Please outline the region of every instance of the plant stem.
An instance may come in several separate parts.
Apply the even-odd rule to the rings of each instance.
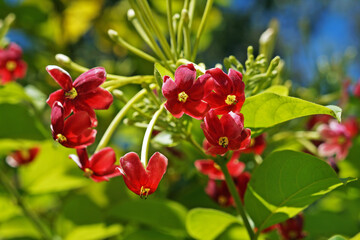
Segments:
[[[208,16],[211,10],[213,3],[214,0],[207,0],[207,2],[203,16],[197,33],[195,42],[193,50],[192,58],[192,61],[195,61],[196,56],[200,39],[206,24]]]
[[[185,15],[183,14],[181,14],[181,16],[177,30],[177,50],[178,54],[180,54],[183,41],[183,35],[182,37],[184,21]],[[189,0],[185,0],[184,5],[182,11],[185,10],[187,11],[189,6]]]
[[[249,222],[242,204],[239,194],[237,190],[234,182],[229,172],[227,167],[226,162],[223,158],[218,158],[217,157],[216,162],[220,167],[225,177],[225,180],[229,190],[234,200],[238,214],[242,217],[243,221],[249,235],[250,239],[254,239],[254,232]]]
[[[139,100],[147,94],[147,89],[143,89],[140,91],[132,98],[129,101],[118,113],[110,124],[99,143],[95,151],[96,152],[103,148],[107,145],[110,140],[111,137],[115,131],[117,127],[130,109],[131,109],[133,104]]]
[[[200,153],[206,158],[204,159],[208,159],[209,157],[204,151],[204,150],[198,143],[194,138],[193,135],[189,134],[191,135],[188,135],[187,139],[199,152]]]
[[[159,40],[160,44],[163,49],[169,60],[171,60],[175,63],[176,60],[175,59],[171,52],[170,46],[169,45],[166,39],[161,32],[155,20],[147,0],[139,0],[140,4],[141,4],[143,9],[145,13],[145,18],[146,16],[148,20],[156,35]]]
[[[142,145],[141,154],[141,161],[143,164],[145,168],[146,168],[148,160],[148,153],[151,136],[153,130],[156,122],[164,109],[164,102],[157,111],[153,116],[153,117],[149,123],[145,133]]]
[[[170,0],[166,0],[167,8],[167,16],[169,32],[170,35],[171,45],[172,50],[175,55],[176,61],[178,57],[176,49],[176,39],[174,30],[172,20],[172,1]]]
[[[43,224],[37,215],[28,208],[17,189],[12,185],[10,181],[6,176],[4,171],[0,168],[0,182],[6,189],[13,198],[14,201],[16,205],[18,205],[21,209],[23,213],[38,231],[42,237],[42,239],[51,240],[52,238],[50,230]]]
[[[114,80],[109,80],[105,82],[101,85],[101,87],[106,88],[111,86],[111,87],[115,86],[116,88],[124,86],[128,84],[136,84],[149,83],[154,82],[154,76],[150,75],[139,75],[141,76],[136,76],[126,77],[118,76],[118,79]]]

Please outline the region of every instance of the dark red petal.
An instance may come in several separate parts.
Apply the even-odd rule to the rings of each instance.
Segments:
[[[55,102],[52,107],[51,116],[51,126],[53,134],[53,136],[55,136],[60,133],[63,133],[64,125],[64,116],[63,114],[64,110],[62,104],[59,102]]]
[[[53,65],[50,65],[46,67],[47,72],[51,75],[54,80],[66,91],[70,91],[73,87],[71,75],[63,69],[57,66]]]
[[[50,94],[48,99],[46,101],[49,106],[52,107],[55,101],[57,101],[61,103],[62,104],[64,104],[64,93],[65,93],[63,89],[59,89],[61,90],[58,90]]]
[[[220,115],[222,115],[230,113],[233,109],[235,105],[228,105],[226,104],[217,108],[214,108],[214,110],[215,114]]]
[[[224,176],[221,170],[215,167],[215,164],[213,160],[196,160],[194,164],[197,169],[202,173],[209,176],[210,179],[224,180]]]
[[[148,176],[145,170],[143,165],[140,160],[139,156],[135,153],[131,152],[123,156],[125,157],[120,158],[120,166],[121,172],[123,176],[124,181],[128,188],[136,194],[140,195],[140,193],[141,187],[146,185],[148,181]]]
[[[179,118],[183,115],[183,103],[180,102],[176,99],[168,99],[164,106],[174,117]]]
[[[210,106],[206,103],[200,100],[201,101],[193,101],[189,100],[185,102],[184,107],[184,112],[188,115],[194,118],[199,120],[203,119],[205,115],[206,115],[210,108]]]
[[[91,120],[91,127],[96,127],[98,123],[95,112],[91,107],[84,103],[76,101],[76,106],[75,108],[77,112],[84,111],[88,114]]]
[[[220,120],[213,110],[210,110],[207,114],[204,119],[205,126],[208,132],[215,138],[223,137],[224,135],[223,127],[221,124]]]
[[[237,177],[238,176],[242,173],[245,168],[245,164],[237,159],[235,159],[232,157],[227,164],[227,167],[231,176],[233,177]],[[235,155],[234,153],[233,155]]]
[[[89,116],[87,112],[81,111],[82,112],[77,112],[70,116],[65,122],[64,127],[64,132],[63,130],[64,135],[68,137],[77,136],[81,134],[82,134],[83,131],[91,127],[91,121]]]
[[[251,177],[250,173],[246,172],[244,172],[237,177],[236,182],[236,186],[239,192],[240,197],[243,203],[244,203],[244,196],[247,188],[248,182],[249,182]]]
[[[15,70],[14,69],[14,74],[15,78],[23,78],[25,76],[27,68],[27,64],[23,61],[21,60],[16,62],[17,66]]]
[[[216,154],[221,155],[227,152],[229,149],[223,147],[219,145],[214,145],[210,147],[210,149],[209,147],[207,151],[211,154]],[[231,140],[229,143],[229,147],[231,142]]]
[[[220,68],[212,68],[214,69],[207,70],[206,73],[210,74],[213,78],[215,81],[215,91],[219,93],[219,94],[226,95],[231,92],[233,88],[233,84],[231,80],[228,75],[223,72]]]
[[[240,150],[242,150],[246,148],[250,145],[251,141],[251,130],[247,128],[242,131],[240,139],[241,139],[241,143]]]
[[[175,72],[175,82],[178,88],[179,92],[185,91],[191,88],[193,84],[196,79],[196,71],[193,64],[188,64],[186,65],[182,65],[177,68]]]
[[[228,75],[231,80],[233,83],[234,88],[234,92],[238,93],[239,92],[244,92],[245,86],[245,85],[242,80],[242,74],[239,72],[233,69],[230,69]]]
[[[192,87],[186,92],[191,100],[202,100],[204,96],[204,89],[206,81],[206,80],[210,78],[210,75],[206,74],[200,76],[194,83]]]
[[[83,148],[92,144],[93,143],[94,143],[97,131],[94,129],[90,129],[90,128],[85,130],[80,134],[82,135],[71,136],[71,137],[64,135],[67,137],[67,141],[61,143],[63,146],[71,148]]]
[[[77,155],[79,158],[79,163],[80,163],[79,167],[82,169],[88,168],[89,166],[89,161],[88,154],[86,148],[78,148],[77,150],[76,148]]]
[[[219,137],[215,135],[216,136],[212,136],[208,131],[206,128],[205,123],[201,123],[200,127],[201,127],[205,136],[205,137],[207,140],[209,144],[210,145],[218,145],[218,139]],[[206,146],[209,147],[210,147],[210,146]]]
[[[107,176],[103,176],[91,175],[90,177],[93,181],[98,182],[109,181],[109,177]]]
[[[227,106],[228,106],[225,102],[226,96],[225,99],[223,95],[220,95],[214,92],[212,92],[203,100],[210,104],[211,107],[214,108],[215,108],[226,105]]]
[[[98,152],[95,153],[90,159],[90,168],[94,173],[95,175],[100,176],[108,174],[113,172],[115,168],[114,169],[114,164],[116,161],[116,157],[115,153],[113,149],[109,147],[105,147],[107,148],[102,149]]]
[[[148,182],[150,189],[149,194],[153,193],[157,188],[159,183],[166,171],[168,163],[168,159],[162,154],[158,152],[155,152],[150,158],[147,166],[146,171],[148,175]]]
[[[74,82],[74,86],[79,94],[82,94],[87,93],[93,91],[99,86],[106,80],[106,72],[104,68],[100,67],[96,67],[80,75]]]
[[[94,91],[81,96],[82,101],[94,109],[108,109],[112,103],[113,102],[113,98],[112,94],[108,91],[104,89],[99,87]]]
[[[165,98],[168,99],[177,99],[178,97],[178,92],[179,94],[178,88],[176,84],[170,77],[166,76],[164,78],[164,83],[162,87],[162,92]]]
[[[233,115],[236,119],[237,115],[224,114],[221,118],[220,121],[223,126],[224,130],[224,134],[230,139],[234,139],[240,136],[243,129],[243,125],[238,125],[233,117]]]

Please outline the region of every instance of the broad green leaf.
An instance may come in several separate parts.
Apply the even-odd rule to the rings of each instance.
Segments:
[[[72,149],[65,148],[53,141],[46,141],[39,146],[40,150],[39,154],[32,163],[22,168],[19,168],[20,179],[21,179],[23,188],[28,192],[34,194],[46,193],[64,191],[84,186],[89,180],[84,177],[82,172],[74,162],[68,158],[69,154],[74,154],[74,150]],[[75,170],[74,174],[70,174],[70,170]]]
[[[37,230],[28,219],[22,216],[18,216],[18,217],[13,218],[4,222],[0,224],[0,233],[1,239],[15,239],[13,238],[23,239],[26,237],[30,237],[36,239],[41,239]]]
[[[235,223],[239,223],[236,217],[227,213],[218,210],[201,208],[197,208],[190,211],[189,212],[186,219],[186,226],[187,230],[191,237],[198,239],[205,239],[207,240],[214,239],[227,229],[231,224]]]
[[[0,87],[0,103],[10,103],[15,104],[20,102],[25,101],[31,102],[32,100],[26,93],[22,86],[15,82],[12,82],[5,85],[1,86]]]
[[[264,92],[268,92],[277,94],[283,96],[287,96],[289,95],[289,91],[288,87],[281,85],[273,85],[275,86],[271,86],[264,91]]]
[[[149,230],[141,229],[137,229],[137,230],[130,234],[125,237],[124,240],[137,240],[141,239],[152,240],[182,240],[185,238],[181,238],[173,236],[159,232],[153,229]]]
[[[110,226],[106,226],[102,223],[98,223],[100,224],[94,224],[90,225],[80,226],[77,227],[66,236],[65,240],[78,240],[80,239],[85,240],[89,240],[104,239],[119,235],[122,230],[122,229],[121,225],[115,224],[114,224]]]
[[[275,152],[269,155],[264,161],[254,172],[248,186],[245,196],[245,204],[247,211],[257,227],[261,230],[272,225],[283,221],[296,215],[310,204],[332,190],[344,184],[337,176],[333,169],[324,161],[308,154],[286,150]]]
[[[358,233],[358,234],[351,238],[350,240],[360,240],[360,233]]]
[[[0,111],[1,115],[0,120],[0,138],[25,139],[36,140],[40,140],[44,139],[46,135],[46,131],[39,121],[35,117],[34,115],[29,112],[27,107],[21,104],[0,103]]]
[[[332,237],[328,239],[331,240],[346,240],[349,238],[346,238],[340,235],[334,235],[336,236],[332,236]]]
[[[155,63],[155,68],[160,74],[163,80],[164,76],[170,76],[174,81],[174,74],[170,71],[160,64],[159,63]]]
[[[336,106],[330,106],[326,107],[294,97],[284,96],[269,92],[265,92],[248,98],[247,97],[241,111],[244,115],[245,120],[244,121],[245,127],[254,128],[264,128],[271,127],[277,124],[293,119],[305,116],[319,114],[326,114],[335,117],[339,122],[341,119],[341,109]]]
[[[216,239],[221,240],[230,240],[234,239],[239,240],[249,240],[249,236],[247,231],[245,227],[238,225],[232,225],[223,233]],[[261,240],[262,240],[262,236],[260,235],[258,239]]]
[[[2,222],[6,221],[11,218],[15,216],[20,215],[22,214],[21,210],[16,206],[10,196],[11,195],[5,194],[7,195],[1,194],[0,197],[0,213],[1,211],[0,218],[0,222]]]
[[[174,235],[179,236],[186,236],[185,221],[187,210],[181,205],[175,202],[167,200],[151,199],[130,201],[123,202],[110,209],[109,216],[125,221],[132,221],[148,225],[157,229],[163,230]]]

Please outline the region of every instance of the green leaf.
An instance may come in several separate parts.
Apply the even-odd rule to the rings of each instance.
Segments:
[[[273,85],[275,86],[271,86],[264,91],[264,92],[268,92],[277,94],[283,96],[287,96],[289,95],[289,91],[288,87],[281,85]]]
[[[32,100],[26,93],[22,86],[15,82],[12,82],[0,87],[0,103],[10,103],[15,104],[20,102],[25,101],[31,102]]]
[[[269,92],[265,92],[248,98],[247,97],[241,111],[244,115],[245,120],[244,121],[245,127],[254,128],[266,128],[293,119],[305,116],[319,114],[326,114],[335,117],[339,122],[341,119],[341,108],[334,106],[330,106],[326,107],[300,99],[292,97],[284,96]]]
[[[2,113],[0,119],[0,138],[24,139],[37,140],[42,140],[46,134],[44,129],[40,122],[36,119],[34,115],[29,112],[28,107],[20,104],[16,104],[2,103],[0,106],[0,112]]]
[[[13,218],[4,222],[0,224],[0,233],[1,239],[11,239],[16,238],[23,239],[26,237],[31,237],[35,239],[40,239],[39,233],[38,232],[34,227],[32,223],[26,218],[22,216],[18,216],[18,217]]]
[[[249,240],[249,236],[247,231],[245,227],[237,225],[232,225],[223,233],[216,239],[221,240],[242,240]],[[260,235],[258,239],[261,239],[262,235],[261,237]]]
[[[46,141],[39,146],[40,150],[39,154],[33,162],[27,166],[19,169],[20,178],[22,182],[21,184],[28,193],[35,194],[55,192],[64,191],[84,186],[89,180],[84,177],[82,172],[74,162],[68,158],[69,154],[74,154],[74,150],[72,149],[65,148],[53,141]],[[73,174],[69,173],[71,169],[75,170]]]
[[[183,206],[175,202],[167,200],[151,199],[147,199],[146,201],[142,200],[129,201],[123,202],[115,207],[111,208],[109,214],[111,216],[124,221],[132,221],[143,224],[165,231],[174,235],[181,236],[186,236],[185,223],[185,219],[187,211]]]
[[[332,237],[328,239],[331,240],[346,240],[349,238],[346,238],[340,235],[334,235],[336,236],[332,236]]]
[[[201,208],[197,208],[190,211],[189,212],[186,219],[186,226],[187,230],[191,237],[198,239],[204,239],[208,240],[210,239],[214,239],[228,228],[231,224],[235,223],[239,223],[236,217],[227,213],[218,210]]]
[[[122,230],[122,229],[121,225],[115,224],[114,224],[110,226],[106,226],[102,223],[98,223],[100,224],[96,224],[81,226],[77,227],[66,236],[65,240],[76,240],[80,239],[85,240],[89,240],[104,239],[119,235]]]
[[[183,240],[184,238],[175,237],[170,235],[166,234],[156,231],[153,229],[149,230],[141,229],[136,229],[136,231],[135,231],[129,235],[126,236],[124,240],[137,240],[141,239],[152,240]]]
[[[170,71],[164,67],[160,64],[159,63],[155,63],[155,68],[160,74],[163,80],[164,76],[168,76],[174,80],[174,74]]]
[[[248,186],[245,196],[245,204],[247,211],[257,227],[262,230],[272,225],[283,221],[296,215],[310,204],[332,190],[345,184],[339,180],[335,172],[326,162],[308,154],[286,150],[287,151],[280,151],[270,154],[258,168],[254,172]]]

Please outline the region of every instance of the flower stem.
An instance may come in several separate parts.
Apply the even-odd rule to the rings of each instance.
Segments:
[[[153,116],[153,117],[149,123],[145,133],[142,145],[141,154],[141,161],[143,164],[145,168],[146,168],[148,160],[148,153],[151,136],[153,130],[156,122],[164,109],[164,102],[157,111]]]
[[[20,194],[16,188],[12,185],[10,181],[6,176],[4,171],[0,168],[0,182],[5,188],[13,198],[14,202],[20,207],[23,213],[38,231],[42,237],[42,239],[51,240],[52,238],[50,230],[45,226],[36,214],[30,210],[23,200]]]
[[[178,54],[180,54],[183,41],[183,35],[182,37],[183,32],[183,28],[185,15],[183,14],[181,14],[181,16],[177,30],[177,50]],[[189,6],[189,0],[185,0],[183,9],[181,10],[183,11],[187,11]]]
[[[249,235],[250,239],[254,239],[254,232],[249,222],[242,204],[239,194],[237,190],[234,182],[230,174],[226,165],[226,160],[225,162],[223,158],[217,158],[215,161],[220,167],[225,177],[225,180],[229,190],[234,200],[238,214],[242,217],[243,221]]]
[[[196,37],[195,43],[194,45],[192,57],[192,61],[195,61],[196,56],[200,39],[202,34],[205,27],[206,22],[207,24],[207,19],[212,7],[213,3],[214,0],[207,0],[207,2],[203,16],[199,27],[198,30]]]
[[[172,20],[172,1],[170,0],[166,0],[167,6],[167,15],[168,25],[170,36],[172,52],[175,54],[176,59],[178,58],[176,48],[176,39],[173,25]]]
[[[146,89],[143,89],[140,91],[132,98],[129,101],[118,113],[110,124],[99,143],[95,151],[96,152],[103,148],[107,145],[110,140],[110,139],[117,127],[130,109],[131,109],[133,104],[134,104],[148,93]],[[151,85],[150,88],[152,87]]]
[[[154,82],[154,76],[150,75],[143,75],[138,76],[134,76],[128,77],[117,76],[119,77],[115,80],[109,80],[105,82],[101,85],[101,87],[106,88],[111,86],[112,87],[116,87],[116,88],[124,86],[128,84],[136,84],[149,83]]]

